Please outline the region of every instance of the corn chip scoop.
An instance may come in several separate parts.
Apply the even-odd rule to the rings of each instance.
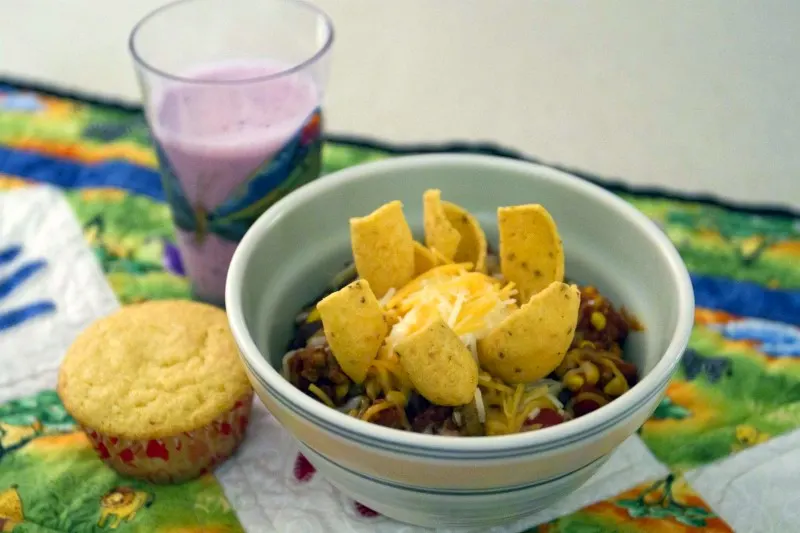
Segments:
[[[515,283],[518,288],[521,302],[527,302],[532,296],[548,287],[551,283],[564,281],[564,257],[562,243],[552,216],[539,204],[505,207],[499,208],[497,213],[499,234],[499,243],[501,271],[504,278]]]
[[[460,232],[453,226],[446,213],[441,198],[441,191],[437,189],[426,190],[423,196],[423,217],[426,247],[438,250],[446,260],[452,261],[456,256],[462,238]]]
[[[351,247],[358,275],[368,281],[374,294],[381,297],[393,287],[401,287],[413,278],[415,269],[415,257],[413,236],[404,216],[402,203],[393,200],[364,217],[350,219]]]
[[[578,321],[582,306],[581,288],[563,283],[564,253],[554,220],[540,204],[498,208],[499,258],[489,256],[485,235],[475,217],[459,206],[442,200],[441,191],[433,189],[423,194],[424,244],[413,239],[400,202],[389,202],[363,218],[351,219],[351,239],[357,280],[321,300],[307,315],[306,321],[321,320],[323,330],[307,341],[311,349],[328,349],[336,361],[302,375],[324,374],[332,378],[308,385],[306,390],[328,404],[361,419],[400,429],[412,429],[413,399],[417,394],[439,409],[452,409],[449,428],[468,418],[473,434],[501,435],[546,427],[573,417],[557,397],[563,389],[585,403],[593,398],[589,385],[601,387],[600,394],[616,396],[627,390],[625,375],[612,369],[631,365],[618,357],[609,363],[603,359],[608,351],[597,355],[576,332],[587,321]],[[339,367],[354,384],[348,386],[336,373]],[[577,353],[575,343],[582,343]]]
[[[400,357],[400,361],[416,390],[433,404],[444,406],[461,406],[473,401],[478,382],[478,366],[470,351],[456,334],[442,319],[438,318],[430,321],[416,332],[394,345],[394,349]]]
[[[388,330],[387,320],[377,299],[366,280],[359,279],[324,298],[316,306],[322,322],[325,336],[333,354],[344,372],[356,383],[362,383],[383,342]]]
[[[438,262],[437,258],[431,250],[415,240],[413,244],[414,248],[414,275],[418,276],[437,266]]]
[[[513,384],[534,382],[547,376],[559,367],[572,342],[577,322],[580,299],[580,292],[577,287],[554,281],[547,288],[531,297],[530,301],[514,312],[484,338],[478,342],[478,350],[481,366],[504,381]]]
[[[476,272],[486,272],[486,259],[488,248],[484,231],[475,217],[465,209],[453,203],[443,201],[442,206],[447,219],[458,232],[460,236],[458,247],[453,258],[454,262],[469,262],[473,264]]]

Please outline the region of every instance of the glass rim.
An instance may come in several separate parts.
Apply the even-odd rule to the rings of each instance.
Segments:
[[[307,58],[290,67],[277,72],[247,78],[231,80],[214,80],[191,78],[167,72],[154,66],[143,58],[136,47],[135,41],[139,32],[151,19],[176,6],[193,2],[198,0],[174,0],[149,12],[135,24],[128,38],[128,45],[129,51],[135,62],[147,70],[158,75],[171,80],[191,84],[224,85],[232,85],[256,83],[280,78],[298,72],[315,63],[328,52],[334,42],[334,27],[331,17],[324,11],[310,2],[303,0],[269,0],[297,6],[316,14],[323,22],[327,32],[326,40],[314,53]]]

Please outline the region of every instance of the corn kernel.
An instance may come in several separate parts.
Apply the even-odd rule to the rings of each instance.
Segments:
[[[588,361],[584,361],[581,365],[581,369],[585,380],[588,384],[593,386],[596,385],[599,379],[599,372],[596,366]]]
[[[315,322],[320,320],[321,318],[320,314],[316,307],[313,308],[309,313],[306,319],[306,323],[310,323]]]
[[[338,385],[337,384],[335,391],[336,399],[339,400],[343,399],[349,391],[350,386],[349,383],[343,383]]]
[[[401,407],[405,407],[407,400],[406,396],[400,391],[396,390],[390,390],[386,395],[386,400],[396,405]]]
[[[624,377],[618,375],[609,381],[604,388],[604,393],[610,396],[615,397],[620,396],[627,391],[628,387]]]
[[[373,380],[369,380],[366,384],[365,390],[367,395],[371,400],[375,400],[380,392],[379,388],[379,384]]]
[[[584,379],[581,375],[576,368],[567,372],[564,377],[563,382],[565,387],[574,392],[579,390],[584,384]]]
[[[591,315],[590,320],[593,326],[596,330],[601,331],[605,329],[606,325],[606,317],[601,313],[597,311],[593,311]]]

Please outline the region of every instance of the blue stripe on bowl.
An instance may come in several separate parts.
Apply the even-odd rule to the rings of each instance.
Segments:
[[[247,361],[243,359],[251,375],[255,376],[262,387],[270,392],[272,397],[291,412],[319,426],[324,430],[345,440],[355,442],[363,446],[405,455],[410,454],[429,459],[457,461],[473,459],[506,459],[515,458],[533,453],[540,453],[562,448],[578,442],[589,439],[616,425],[619,419],[631,416],[639,405],[633,405],[624,411],[619,418],[610,420],[596,426],[589,431],[564,439],[536,446],[532,445],[512,448],[506,448],[490,451],[478,451],[460,450],[442,451],[436,448],[430,448],[422,445],[414,446],[401,446],[365,435],[349,432],[312,413],[300,409],[289,399],[281,395],[274,389],[269,386],[266,382]],[[669,379],[667,375],[644,399],[641,403],[646,403],[656,396]]]
[[[480,489],[445,489],[429,488],[399,483],[383,478],[370,476],[346,467],[310,448],[324,460],[353,475],[368,481],[374,482],[391,488],[425,494],[445,496],[475,496],[508,494],[550,484],[571,476],[606,460],[607,456],[602,456],[585,465],[566,473],[524,484],[503,487]]]

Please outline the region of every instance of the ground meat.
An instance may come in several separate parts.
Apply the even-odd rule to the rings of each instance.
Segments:
[[[450,420],[453,411],[454,410],[450,407],[432,405],[421,412],[411,420],[412,430],[421,433],[427,430],[438,434],[448,420]]]
[[[398,429],[406,429],[403,423],[403,415],[399,407],[394,407],[385,409],[374,415],[370,422],[387,427]]]
[[[451,418],[448,418],[439,428],[434,430],[435,434],[446,436],[461,436],[464,434],[462,432]]]
[[[598,349],[609,350],[615,345],[622,345],[627,337],[631,327],[624,315],[617,310],[608,299],[603,296],[593,286],[581,287],[581,296],[578,323],[573,341],[573,347],[578,346],[584,340],[593,342]],[[597,319],[594,324],[592,318],[593,313],[598,313],[603,316],[599,322],[603,326],[598,329]]]
[[[297,351],[289,358],[288,363],[289,374],[291,382],[296,386],[302,388],[307,388],[308,384],[317,381],[325,365],[326,356],[324,346],[317,348],[307,348]]]
[[[290,357],[288,362],[290,381],[297,387],[311,396],[318,399],[316,395],[310,393],[308,387],[312,382],[336,402],[335,390],[337,385],[351,384],[350,379],[344,373],[327,345],[308,347],[300,350]]]

